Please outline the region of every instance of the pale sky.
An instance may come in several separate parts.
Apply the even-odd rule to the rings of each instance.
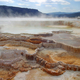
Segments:
[[[45,13],[56,12],[79,12],[80,10],[80,0],[0,0],[0,5],[3,5],[12,6],[26,8],[37,9],[41,12]]]

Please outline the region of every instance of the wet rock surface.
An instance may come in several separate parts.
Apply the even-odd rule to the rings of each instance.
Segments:
[[[1,44],[2,48],[0,48],[0,79],[3,80],[18,80],[19,76],[17,78],[17,73],[24,75],[24,80],[42,80],[46,80],[47,75],[48,76],[52,79],[50,80],[61,80],[54,77],[52,76],[58,76],[67,74],[66,71],[66,70],[75,71],[80,71],[80,63],[79,65],[80,58],[79,60],[80,56],[79,37],[72,36],[70,32],[60,31],[58,32],[53,32],[53,33],[49,35],[49,34],[32,35],[28,36],[23,36],[14,34],[0,34],[0,46]],[[41,72],[45,74],[45,79],[41,74]],[[39,76],[39,78],[37,77],[33,77],[33,75],[35,75]],[[36,74],[37,70],[39,74]],[[41,78],[40,79],[39,73],[41,76]],[[71,76],[71,80],[73,79]],[[66,79],[64,78],[64,80],[68,80]],[[33,74],[34,72],[35,72],[35,74]],[[4,75],[5,73],[5,77]],[[23,80],[23,76],[22,79]]]

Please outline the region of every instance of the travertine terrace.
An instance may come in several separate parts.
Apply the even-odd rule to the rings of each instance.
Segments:
[[[65,70],[80,71],[80,62],[79,64],[80,58],[80,37],[79,37],[72,35],[70,31],[52,31],[52,33],[38,34],[33,35],[27,34],[9,34],[1,33],[0,36],[0,47],[1,45],[0,52],[0,80],[14,80],[15,77],[18,72],[25,72],[32,71],[34,69],[39,69],[52,76],[57,76],[62,75],[67,71]],[[29,51],[31,48],[31,52]],[[69,58],[69,60],[66,59]]]

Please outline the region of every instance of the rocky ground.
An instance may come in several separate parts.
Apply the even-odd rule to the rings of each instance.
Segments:
[[[71,35],[71,32],[65,31],[53,31],[52,33],[48,34],[40,34],[32,35],[22,34],[24,35],[19,34],[15,35],[17,34],[0,34],[0,66],[0,80],[50,80],[80,80],[80,72],[78,68],[76,70],[77,65],[79,68],[80,66],[80,44],[77,43],[80,41],[80,37]],[[76,67],[73,67],[73,69],[69,70],[69,66],[61,76],[61,74],[57,76],[55,75],[56,74],[52,75],[48,73],[51,71],[47,72],[43,70],[42,69],[46,67],[47,71],[50,66],[48,65],[42,66],[45,64],[45,63],[38,60],[37,56],[43,60],[50,64],[57,63],[59,61],[60,61],[66,64],[75,65]],[[51,72],[54,73],[54,72],[55,71]],[[70,44],[68,43],[71,42]],[[43,65],[41,65],[42,63]],[[57,70],[57,67],[56,68]]]

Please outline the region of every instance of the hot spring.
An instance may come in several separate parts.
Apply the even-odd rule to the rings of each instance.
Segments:
[[[52,19],[44,18],[1,18],[0,21],[0,32],[3,33],[12,33],[12,34],[27,33],[33,34],[42,33],[49,32],[59,30],[67,30],[74,31],[75,33],[75,27],[77,31],[76,32],[79,32],[80,30],[80,29],[77,29],[79,26],[80,28],[79,23],[80,25],[80,20],[73,18],[75,19],[65,18],[58,18],[60,19],[56,18],[50,18]]]

